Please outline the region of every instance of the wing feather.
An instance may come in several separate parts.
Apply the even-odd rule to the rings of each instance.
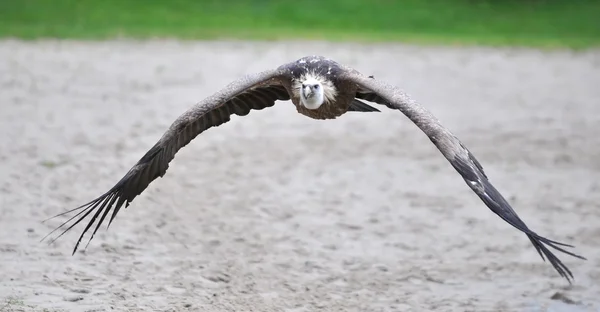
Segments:
[[[89,239],[89,243],[112,209],[107,228],[113,222],[116,216],[123,206],[128,207],[130,203],[148,187],[151,182],[165,174],[176,153],[182,148],[191,142],[196,136],[210,128],[218,126],[229,121],[231,114],[246,116],[252,109],[259,110],[273,106],[278,99],[284,101],[290,99],[286,88],[280,83],[280,79],[285,78],[284,71],[277,69],[246,76],[230,84],[220,91],[205,99],[178,117],[153,147],[149,149],[131,169],[110,189],[105,193],[85,204],[57,215],[48,219],[75,212],[76,214],[49,233],[42,240],[58,230],[66,227],[60,235],[50,241],[52,243],[90,215],[92,216],[80,236],[73,250],[74,255],[85,233],[97,222]]]
[[[515,228],[526,234],[533,245],[544,261],[546,257],[556,271],[570,283],[573,276],[571,272],[564,263],[549,250],[547,246],[577,258],[586,259],[561,247],[573,247],[573,246],[551,240],[541,236],[530,229],[520,218],[507,201],[491,183],[485,173],[481,164],[467,148],[427,110],[413,100],[400,89],[390,85],[362,75],[354,71],[348,70],[344,78],[354,81],[359,88],[355,97],[385,105],[391,109],[400,110],[424,132],[461,176],[474,193],[481,199],[490,210]]]

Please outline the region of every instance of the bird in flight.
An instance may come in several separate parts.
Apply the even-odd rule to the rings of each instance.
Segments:
[[[94,228],[88,244],[109,214],[108,227],[123,206],[128,207],[130,203],[148,187],[151,182],[165,174],[176,153],[198,135],[208,129],[228,122],[231,115],[245,116],[252,110],[261,110],[274,105],[276,101],[291,100],[300,114],[319,120],[334,119],[348,112],[380,112],[365,101],[383,105],[393,110],[399,110],[421,129],[460,175],[471,189],[485,204],[489,209],[505,221],[526,235],[544,261],[546,257],[556,271],[570,283],[573,276],[570,270],[548,247],[580,259],[586,259],[564,248],[572,246],[540,236],[528,227],[520,218],[507,201],[489,181],[481,165],[471,152],[427,110],[398,88],[376,79],[372,76],[366,76],[354,69],[322,56],[308,56],[259,73],[247,75],[234,81],[219,91],[201,101],[178,117],[153,147],[111,188],[105,193],[85,204],[50,218],[76,212],[77,213],[47,235],[44,239],[61,228],[67,228],[49,243],[51,243],[91,215],[73,250],[75,254],[85,233]]]

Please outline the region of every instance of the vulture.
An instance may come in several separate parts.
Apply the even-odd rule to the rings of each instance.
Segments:
[[[457,137],[441,124],[438,119],[400,89],[370,76],[366,76],[354,69],[322,56],[307,56],[271,69],[241,77],[195,105],[179,116],[162,136],[116,184],[103,194],[85,204],[50,218],[76,212],[72,217],[48,234],[42,240],[61,228],[67,228],[49,243],[53,242],[86,218],[91,215],[73,250],[74,255],[84,234],[93,228],[89,242],[110,213],[108,228],[122,207],[126,207],[158,177],[163,177],[176,153],[202,132],[210,128],[219,126],[229,121],[231,115],[245,116],[252,110],[259,110],[274,106],[275,102],[291,100],[298,113],[317,120],[335,119],[347,112],[380,112],[365,101],[385,106],[393,110],[398,110],[411,120],[429,139],[460,175],[471,189],[493,213],[526,235],[543,260],[547,258],[556,271],[570,283],[573,276],[570,270],[549,248],[556,250],[580,259],[585,258],[565,249],[574,246],[551,240],[536,233],[525,224],[498,190],[492,185],[478,160]]]

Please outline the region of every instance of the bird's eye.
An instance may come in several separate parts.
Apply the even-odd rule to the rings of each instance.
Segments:
[[[306,85],[304,84],[302,84],[302,88],[306,88]]]
[[[319,85],[317,84],[313,86],[315,88],[313,89],[318,89],[319,87]]]

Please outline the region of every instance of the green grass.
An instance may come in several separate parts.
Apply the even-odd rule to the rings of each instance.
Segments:
[[[0,37],[13,37],[27,39],[48,38],[105,39],[118,37],[147,38],[218,39],[222,38],[275,40],[280,39],[298,39],[344,41],[400,41],[418,43],[449,44],[516,45],[522,46],[586,48],[600,45],[600,0],[372,0],[160,0],[0,0]]]

